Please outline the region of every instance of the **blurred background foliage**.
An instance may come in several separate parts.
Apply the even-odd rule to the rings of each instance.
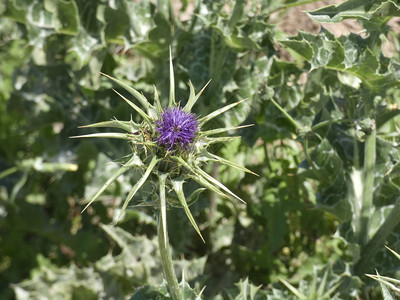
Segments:
[[[135,173],[122,176],[84,214],[80,213],[86,200],[102,185],[130,150],[125,143],[112,140],[70,140],[78,131],[77,126],[107,120],[136,118],[112,90],[113,84],[99,72],[127,81],[151,99],[156,84],[163,102],[168,98],[168,50],[171,45],[174,60],[177,99],[187,99],[189,78],[198,91],[210,78],[212,80],[194,110],[199,116],[247,97],[249,101],[210,124],[210,128],[251,124],[256,126],[239,131],[243,139],[212,149],[218,154],[258,173],[259,177],[211,164],[207,170],[247,202],[245,206],[210,193],[201,195],[191,209],[207,242],[203,244],[181,210],[171,208],[168,226],[178,274],[185,273],[184,288],[190,293],[187,283],[198,292],[205,286],[205,299],[355,299],[359,297],[381,297],[374,282],[363,275],[377,268],[381,275],[396,276],[399,262],[384,249],[384,243],[399,252],[399,190],[398,117],[400,70],[398,33],[386,23],[400,14],[398,1],[371,1],[351,0],[339,6],[312,11],[307,18],[332,23],[347,19],[357,19],[364,32],[339,37],[322,28],[318,34],[302,32],[290,36],[276,25],[276,20],[285,16],[291,8],[310,1],[275,0],[251,1],[221,1],[35,0],[7,0],[0,3],[0,282],[1,298],[8,299],[161,299],[167,298],[155,240],[156,224],[153,210],[146,204],[151,197],[144,189],[136,198],[137,206],[131,207],[117,228],[109,225],[116,214],[121,200],[138,177]],[[388,40],[394,47],[389,57],[382,54],[382,47]]]

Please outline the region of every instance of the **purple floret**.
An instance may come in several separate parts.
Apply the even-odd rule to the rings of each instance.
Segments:
[[[168,151],[173,151],[179,148],[185,150],[190,149],[195,137],[198,130],[198,123],[196,119],[194,114],[185,112],[181,109],[176,107],[174,108],[169,108],[165,109],[161,115],[161,119],[156,123],[156,129],[160,136],[155,139],[158,145],[165,147]]]

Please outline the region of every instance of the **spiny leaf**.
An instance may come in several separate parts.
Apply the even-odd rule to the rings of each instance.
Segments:
[[[249,125],[235,126],[236,127],[221,128],[205,131],[200,132],[199,136],[209,136],[211,135],[223,133],[229,131],[240,129],[248,127],[254,126],[254,124],[247,124]]]
[[[309,287],[307,293],[309,295],[315,295],[316,293],[317,277],[316,271],[315,269],[313,270],[314,272],[311,282],[309,283]]]
[[[201,185],[205,187],[218,194],[219,196],[228,198],[228,196],[226,195],[216,187],[210,183],[204,178],[199,174],[197,173],[195,169],[184,160],[180,157],[172,156],[171,158],[179,163],[184,166],[187,170],[191,172],[193,174],[188,174],[187,176],[199,183]]]
[[[141,178],[133,187],[124,202],[123,206],[119,215],[116,222],[117,224],[127,206],[131,200],[132,198],[140,188],[145,182],[155,166],[158,161],[158,159],[154,156],[148,166],[145,172]]]
[[[261,286],[262,285],[256,286],[249,282],[249,280],[247,276],[245,280],[241,279],[238,283],[235,283],[235,286],[237,286],[239,290],[238,294],[235,298],[235,300],[245,300],[250,299],[248,300],[262,299],[266,299],[266,294],[263,298],[259,293]]]
[[[366,274],[365,275],[375,280],[379,280],[383,281],[392,282],[396,284],[400,284],[400,280],[398,280],[394,278],[383,276],[381,276],[376,270],[377,274],[378,275]]]
[[[183,109],[186,112],[190,112],[192,108],[199,98],[205,89],[209,84],[212,81],[210,80],[208,81],[200,91],[197,95],[195,95],[195,91],[192,82],[189,80],[190,93],[189,98],[187,103]]]
[[[384,300],[393,300],[395,299],[389,289],[389,288],[396,292],[400,294],[400,289],[395,286],[395,285],[389,282],[394,279],[388,277],[382,276],[381,277],[377,271],[377,275],[373,275],[367,274],[365,275],[379,282],[381,287],[382,293],[384,297]]]
[[[135,155],[133,155],[130,160],[115,172],[106,182],[97,192],[91,199],[89,202],[82,211],[83,213],[87,208],[87,207],[91,205],[106,189],[109,185],[113,182],[121,175],[129,169],[130,167],[135,166],[139,166],[143,165],[139,157]]]
[[[201,234],[201,233],[191,213],[185,198],[183,191],[183,185],[184,181],[182,180],[173,180],[172,183],[173,183],[173,187],[187,216],[192,225],[201,238],[204,243],[205,243],[205,241]]]
[[[325,290],[327,282],[328,275],[330,268],[329,270],[329,266],[325,271],[322,279],[319,286],[317,293],[317,295],[322,295]],[[317,277],[316,275],[315,278]]]
[[[106,74],[100,72],[100,73],[113,81],[122,87],[137,99],[146,110],[148,110],[151,106],[151,105],[148,101],[145,96],[144,96],[136,90],[125,83],[121,81]]]
[[[90,134],[78,136],[72,136],[69,138],[109,138],[122,139],[127,140],[134,144],[139,145],[141,145],[154,146],[156,143],[152,141],[144,141],[140,140],[141,136],[139,135],[130,134],[122,133],[93,133],[95,134]]]
[[[343,72],[350,75],[358,78],[372,90],[380,91],[384,88],[396,87],[400,85],[400,65],[393,60],[388,64],[385,58],[378,58],[370,49],[367,44],[371,40],[363,39],[357,35],[353,34],[337,38],[331,33],[326,30],[317,35],[301,32],[296,36],[280,42],[286,47],[296,52],[311,64],[310,70],[321,68]]]
[[[110,133],[97,133],[84,135],[76,136],[72,136],[69,138],[90,138],[94,137],[101,138],[112,138],[119,139],[130,140],[130,134],[122,133],[118,133],[112,132]]]
[[[303,294],[301,292],[288,282],[283,279],[279,279],[293,294],[301,300],[307,300],[307,297]]]
[[[112,121],[107,121],[90,124],[81,126],[78,127],[81,128],[99,128],[106,127],[117,128],[130,132],[134,131],[133,130],[131,122],[127,121],[111,120]],[[138,128],[135,128],[136,130],[139,129],[139,125],[138,124]]]
[[[126,102],[135,110],[140,114],[143,118],[150,126],[152,129],[150,118],[144,111],[137,106],[122,95],[115,90],[113,89],[115,93],[116,93]]]
[[[214,159],[212,160],[226,165],[229,166],[233,167],[242,171],[252,174],[256,176],[260,176],[259,175],[246,168],[235,163],[218,156],[211,153],[207,152],[207,155],[210,155],[208,156]]]
[[[198,174],[194,175],[189,174],[188,177],[192,179],[197,182],[197,183],[214,192],[221,197],[230,199],[229,198],[228,195],[227,195],[220,190],[219,189],[204,178]]]
[[[208,137],[204,138],[204,142],[208,144],[218,143],[223,142],[223,143],[228,142],[230,142],[242,138],[239,136],[233,136],[229,137],[224,137],[210,138]]]
[[[199,119],[199,123],[200,127],[212,119],[225,112],[236,106],[241,103],[250,99],[244,99],[242,100],[241,100],[232,104],[226,105],[226,106],[219,109]]]
[[[224,185],[217,180],[211,176],[209,175],[198,167],[196,167],[195,170],[206,179],[210,182],[226,192],[237,199],[245,204],[247,203],[231,191]]]

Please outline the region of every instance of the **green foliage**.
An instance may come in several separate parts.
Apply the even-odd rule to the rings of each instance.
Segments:
[[[118,208],[142,174],[131,169],[113,181],[82,215],[81,210],[104,184],[129,159],[120,159],[131,153],[131,148],[119,139],[72,140],[68,137],[81,134],[105,135],[104,126],[129,130],[141,120],[140,114],[130,108],[112,91],[113,83],[99,73],[110,74],[115,82],[127,82],[129,91],[117,90],[133,104],[141,103],[149,115],[144,97],[157,108],[168,105],[170,78],[168,50],[171,45],[175,70],[175,101],[202,117],[245,98],[250,100],[206,123],[203,130],[211,135],[215,128],[255,124],[234,133],[242,136],[242,140],[232,140],[233,131],[220,131],[225,143],[212,143],[205,171],[246,202],[246,206],[224,199],[216,192],[196,192],[195,175],[184,187],[188,208],[206,242],[201,241],[183,210],[172,207],[167,211],[169,234],[177,275],[184,274],[180,286],[191,299],[324,299],[378,298],[377,284],[363,275],[377,270],[385,299],[390,299],[389,288],[382,281],[397,280],[398,260],[384,249],[385,243],[398,252],[400,210],[398,194],[400,189],[398,142],[400,64],[397,33],[393,33],[386,22],[399,14],[399,3],[390,0],[374,1],[349,0],[337,6],[330,6],[307,13],[315,21],[335,23],[347,18],[356,19],[365,29],[362,34],[336,37],[324,29],[318,34],[303,32],[289,38],[270,22],[271,13],[284,13],[286,9],[308,1],[182,1],[182,9],[173,8],[172,1],[27,1],[5,0],[0,5],[0,288],[5,299],[31,299],[37,297],[94,298],[169,299],[168,289],[162,278],[156,241],[157,225],[152,207],[154,185],[150,181],[141,186],[133,206],[128,206],[118,227],[108,226],[119,217]],[[392,39],[397,49],[390,58],[382,55],[382,44]],[[278,51],[283,47],[293,56],[292,61],[285,60]],[[231,166],[243,166],[260,176],[245,173]],[[194,91],[199,91],[210,81],[198,100]],[[80,124],[98,124],[78,131]],[[157,85],[160,94],[155,95],[153,85]],[[132,121],[118,123],[115,118]]]
[[[159,263],[155,261],[157,254],[157,245],[154,239],[150,240],[145,237],[134,237],[120,228],[104,225],[100,226],[107,234],[122,250],[116,257],[108,253],[92,265],[84,268],[79,268],[73,264],[68,267],[58,267],[54,265],[47,259],[39,255],[38,258],[38,266],[32,272],[32,278],[19,284],[13,286],[17,299],[62,298],[64,294],[67,299],[101,299],[120,298],[134,291],[133,287],[144,284],[155,279],[150,275],[159,273]],[[154,256],[153,260],[146,259]]]
[[[374,20],[372,21],[382,23],[387,22],[388,18],[399,16],[399,10],[400,6],[395,1],[387,0],[381,0],[377,1],[369,0],[365,1],[357,0],[349,0],[351,1],[346,1],[338,5],[332,5],[307,13],[315,20],[321,22],[330,22],[334,23],[342,21],[344,19],[357,19]]]

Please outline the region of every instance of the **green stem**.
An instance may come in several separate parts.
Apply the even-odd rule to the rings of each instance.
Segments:
[[[18,167],[14,167],[16,166],[12,167],[8,169],[7,169],[4,171],[0,172],[0,179],[1,179],[14,173],[18,171],[19,170]]]
[[[362,250],[362,255],[360,259],[355,266],[355,275],[362,275],[371,268],[371,260],[376,254],[376,253],[382,249],[385,243],[387,238],[393,231],[400,221],[400,198],[398,198],[392,210],[383,223],[371,239]]]
[[[178,284],[177,278],[173,266],[172,259],[169,244],[168,234],[166,226],[165,199],[165,183],[166,175],[164,174],[160,176],[160,196],[161,208],[159,213],[158,228],[158,239],[161,261],[164,273],[167,283],[169,292],[173,300],[183,300]]]
[[[373,127],[370,134],[366,137],[364,152],[364,156],[363,179],[364,181],[362,194],[363,198],[360,217],[359,222],[359,231],[355,234],[357,234],[358,242],[361,247],[363,247],[368,243],[369,227],[371,208],[373,203],[374,181],[374,173],[376,157],[376,129],[373,125]]]
[[[268,149],[267,144],[264,140],[263,146],[264,152],[264,163],[266,167],[267,167],[269,172],[272,173],[273,171],[270,160],[268,153]]]
[[[296,128],[296,129],[301,130],[302,128],[286,111],[273,99],[271,97],[270,101],[285,115],[288,119]]]
[[[352,121],[349,119],[340,119],[338,120],[329,120],[323,121],[313,126],[312,125],[311,131],[315,131],[325,126],[326,126],[337,123],[345,123],[345,122],[349,123]]]

